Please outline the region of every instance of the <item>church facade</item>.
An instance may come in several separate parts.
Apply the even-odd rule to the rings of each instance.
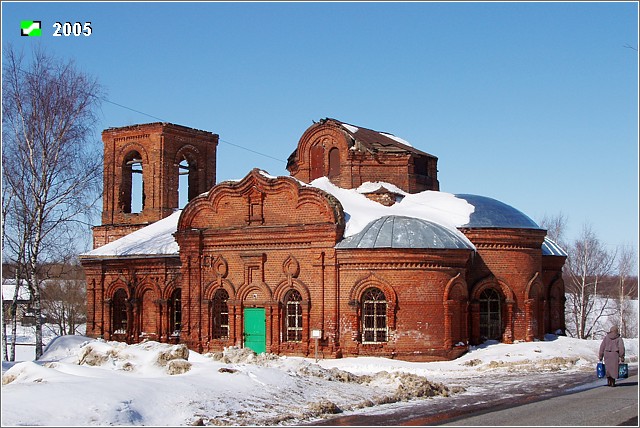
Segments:
[[[135,343],[145,339],[184,344],[198,352],[217,351],[229,346],[248,347],[258,352],[303,356],[318,354],[325,358],[365,355],[420,361],[449,360],[461,355],[472,345],[491,339],[507,343],[540,339],[547,333],[564,330],[564,285],[561,271],[567,255],[546,237],[546,231],[520,211],[497,200],[477,195],[453,195],[439,191],[437,159],[395,136],[326,118],[305,130],[286,165],[290,175],[275,177],[255,168],[242,179],[214,184],[218,135],[165,122],[104,130],[105,161],[102,225],[94,227],[94,250],[80,256],[87,278],[87,335]],[[179,183],[186,183],[189,202],[178,211]],[[142,194],[139,209],[133,209],[135,191]]]

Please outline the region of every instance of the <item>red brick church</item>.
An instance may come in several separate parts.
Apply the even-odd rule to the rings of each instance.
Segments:
[[[564,328],[564,285],[561,272],[567,254],[546,237],[546,231],[519,210],[487,196],[440,193],[436,157],[417,149],[396,136],[326,118],[306,129],[286,164],[291,176],[274,177],[256,168],[240,180],[216,183],[216,152],[219,135],[168,123],[152,123],[104,130],[104,181],[102,225],[94,227],[94,249],[80,257],[87,276],[87,335],[135,343],[145,339],[184,344],[198,352],[217,351],[229,346],[248,347],[258,352],[303,356],[318,354],[326,358],[366,355],[421,361],[454,359],[464,353],[469,346],[490,339],[505,342],[530,341]],[[178,210],[180,194],[189,199],[185,207]]]

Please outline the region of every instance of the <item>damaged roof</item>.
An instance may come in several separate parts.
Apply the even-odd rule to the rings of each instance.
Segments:
[[[408,153],[431,158],[437,159],[437,157],[413,147],[406,141],[389,133],[377,131],[343,122],[339,120],[331,118],[326,118],[314,123],[317,125],[322,125],[326,124],[338,127],[351,138],[350,147],[355,146],[366,150],[373,153],[391,153],[404,154]],[[297,147],[288,158],[287,168],[294,161],[297,155]]]

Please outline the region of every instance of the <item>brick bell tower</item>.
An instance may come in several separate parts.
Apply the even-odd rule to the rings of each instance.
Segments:
[[[198,130],[174,124],[160,122],[105,129],[102,133],[104,147],[103,200],[102,225],[93,227],[93,247],[97,248],[168,216],[178,209],[181,201],[189,200],[214,186],[216,179],[216,155],[219,135],[206,131]]]

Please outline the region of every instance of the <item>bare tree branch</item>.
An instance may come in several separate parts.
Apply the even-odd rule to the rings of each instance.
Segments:
[[[102,96],[102,89],[97,80],[77,70],[73,62],[55,57],[36,47],[27,66],[23,67],[24,58],[9,46],[5,51],[3,70],[3,186],[7,186],[12,196],[11,200],[3,201],[3,213],[6,208],[6,221],[4,225],[3,249],[11,261],[17,265],[17,280],[26,282],[32,294],[32,305],[36,318],[36,358],[42,355],[42,312],[41,295],[43,278],[40,271],[43,265],[73,251],[81,235],[90,231],[80,226],[93,210],[98,199],[102,168],[101,146],[92,137],[97,118],[94,113]]]

